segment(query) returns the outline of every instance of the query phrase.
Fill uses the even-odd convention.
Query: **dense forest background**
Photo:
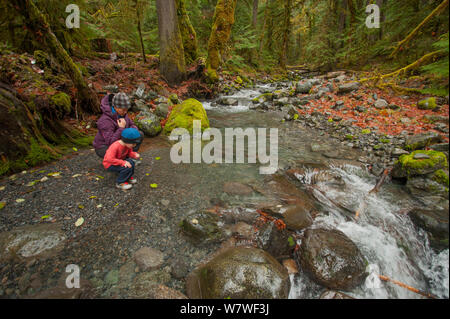
[[[343,70],[360,73],[360,82],[383,89],[393,89],[400,93],[430,94],[443,97],[448,96],[449,9],[447,0],[204,0],[24,0],[14,1],[0,0],[0,9],[3,13],[0,22],[0,105],[6,114],[15,113],[15,119],[0,135],[10,142],[0,148],[2,163],[1,173],[18,170],[56,157],[64,151],[55,146],[68,142],[89,145],[84,135],[58,122],[66,117],[85,119],[84,114],[99,114],[99,100],[107,78],[126,84],[125,77],[144,80],[147,86],[161,94],[160,87],[171,88],[183,87],[178,92],[193,97],[211,97],[223,76],[258,79],[260,73],[277,80],[288,79],[289,71],[300,67],[320,72]],[[65,12],[68,4],[76,4],[80,10],[80,28],[68,28],[65,21],[71,12]],[[369,4],[376,4],[380,9],[380,28],[367,28],[366,21],[369,15],[366,9]],[[132,66],[108,65],[112,53],[135,58]],[[103,82],[91,75],[103,71]],[[136,83],[130,83],[129,91],[134,91]],[[103,62],[94,59],[104,58]]]

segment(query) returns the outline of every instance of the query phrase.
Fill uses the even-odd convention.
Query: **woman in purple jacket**
[[[122,131],[127,128],[137,128],[133,121],[128,117],[127,113],[131,106],[128,96],[124,93],[119,93],[115,95],[113,94],[106,95],[101,102],[101,109],[103,113],[97,123],[98,132],[93,143],[96,153],[99,157],[104,158],[106,152],[110,145],[121,138]],[[141,138],[133,151],[137,152],[143,139],[143,133],[141,132]]]

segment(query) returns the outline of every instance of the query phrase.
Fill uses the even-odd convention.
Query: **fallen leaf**
[[[71,177],[73,178],[75,178],[83,175],[80,174],[76,174]]]
[[[2,191],[7,187],[5,186],[1,186],[0,189],[0,191]]]
[[[80,204],[81,205],[78,205],[79,210],[80,209],[84,209],[85,207],[84,206]]]
[[[196,219],[193,219],[192,222],[193,224],[197,224],[200,222]]]
[[[95,207],[99,208],[102,208],[103,206],[104,205],[100,204]]]
[[[151,174],[147,173],[146,172],[146,176],[149,176]]]
[[[81,226],[84,222],[84,218],[82,217],[80,218],[76,221],[75,226],[77,227]]]
[[[35,180],[35,181],[30,182],[27,184],[26,185],[27,187],[31,187],[34,186],[38,181],[39,183],[39,180]]]
[[[0,210],[4,208],[6,204],[5,202],[0,202]]]
[[[49,173],[48,176],[55,177],[60,176],[61,172],[55,172],[53,173]]]
[[[50,215],[45,215],[40,218],[44,220],[50,218]]]
[[[39,181],[44,182],[48,180],[48,177],[45,176]]]
[[[160,157],[156,157],[155,160],[160,160],[161,158]]]
[[[156,188],[159,186],[156,184],[151,184],[150,187],[152,188]]]
[[[99,175],[97,175],[98,178],[103,179],[104,179],[104,177]]]
[[[115,207],[119,206],[119,203],[118,203],[113,206]]]
[[[90,196],[89,199],[93,199],[97,198],[97,196]]]
[[[18,203],[21,203],[25,201],[25,199],[19,198],[20,199],[16,199],[17,204]]]
[[[74,147],[73,148],[73,149],[76,153],[78,150],[78,149]]]

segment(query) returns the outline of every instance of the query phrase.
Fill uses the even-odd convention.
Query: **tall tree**
[[[17,0],[15,6],[18,11],[24,18],[24,22],[35,38],[37,42],[41,44],[43,50],[52,54],[58,61],[72,80],[77,90],[79,105],[85,110],[89,112],[100,112],[100,105],[97,96],[88,86],[83,77],[81,72],[67,52],[63,47],[53,32],[45,16],[40,11],[32,0]]]
[[[211,33],[208,45],[208,49],[207,70],[209,79],[213,81],[218,81],[217,70],[221,63],[221,55],[225,45],[228,41],[230,37],[232,27],[235,21],[235,17],[234,16],[237,0],[218,0],[215,11]]]
[[[180,31],[178,23],[175,0],[156,0],[157,13],[158,17],[159,40],[160,46],[160,72],[170,85],[181,83],[185,78],[186,72],[184,50]]]
[[[256,28],[257,25],[258,15],[259,0],[253,0],[252,20],[252,27],[255,28]]]
[[[181,33],[184,50],[186,63],[192,63],[197,59],[198,55],[198,49],[197,36],[193,26],[192,25],[189,17],[186,10],[185,4],[185,0],[176,0],[178,21],[179,27]]]
[[[285,0],[284,15],[283,36],[282,40],[282,44],[279,61],[280,67],[284,69],[286,68],[287,60],[287,56],[289,48],[289,36],[291,32],[291,18],[292,4],[292,0]]]

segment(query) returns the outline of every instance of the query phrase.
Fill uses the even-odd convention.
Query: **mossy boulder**
[[[299,252],[299,261],[302,268],[314,281],[328,288],[347,291],[352,289],[363,283],[367,275],[365,270],[368,263],[358,248],[342,231],[318,228],[320,229],[306,229]]]
[[[181,104],[174,107],[164,128],[164,133],[168,135],[176,128],[183,128],[188,130],[192,135],[193,129],[193,120],[201,120],[201,127],[202,131],[210,127],[208,118],[205,110],[200,102],[194,99],[188,99]]]
[[[436,98],[432,97],[421,100],[421,101],[418,102],[417,107],[422,110],[433,110],[437,107]]]
[[[448,170],[447,172],[441,169],[439,170],[438,170],[433,173],[432,180],[442,185],[449,187],[449,181]]]
[[[289,294],[290,286],[290,279],[287,270],[273,257],[263,250],[249,247],[234,247],[224,251],[207,263],[198,267],[187,277],[186,284],[187,296],[192,299],[264,299],[287,299]]]
[[[400,178],[416,176],[429,174],[444,168],[448,168],[447,158],[445,154],[441,152],[435,151],[429,151],[420,150],[410,153],[412,154],[404,155],[400,156],[399,160],[395,164],[391,174],[395,178]],[[415,159],[417,154],[423,154],[428,158],[419,159]]]
[[[140,130],[142,130],[146,136],[151,137],[157,136],[162,130],[161,124],[159,118],[155,114],[147,112],[142,112],[139,116],[136,121],[136,124]]]

